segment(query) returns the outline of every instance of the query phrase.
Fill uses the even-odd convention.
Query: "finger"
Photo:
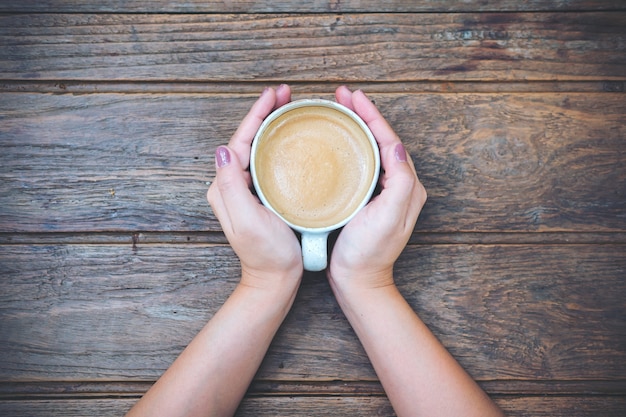
[[[387,178],[386,188],[402,190],[404,188],[406,194],[409,194],[411,199],[417,201],[420,209],[424,204],[426,200],[426,192],[417,175],[409,154],[405,149],[402,143],[398,143],[394,148],[394,160],[387,160],[388,171],[384,174]]]
[[[381,152],[381,163],[385,168],[383,176],[383,189],[381,193],[390,190],[399,195],[408,195],[413,187],[413,184],[417,179],[413,171],[410,166],[408,159],[408,155],[402,143],[398,142],[393,148],[386,148],[385,152]]]
[[[220,224],[222,226],[222,230],[228,235],[232,230],[231,225],[232,223],[228,215],[228,212],[224,203],[218,183],[218,178],[220,178],[219,172],[217,172],[214,180],[207,191],[207,200]],[[217,147],[215,154],[215,159],[216,171],[220,170],[216,168],[220,165],[230,163],[230,153],[222,153],[221,151],[223,147]]]
[[[274,107],[275,109],[280,107],[286,104],[291,101],[291,91],[290,87],[286,84],[281,84],[276,90],[276,102]]]
[[[352,100],[355,111],[366,123],[374,135],[380,147],[395,146],[400,140],[399,138],[377,108],[363,92],[359,90],[352,93]]]
[[[267,88],[257,100],[242,121],[229,143],[229,147],[236,154],[242,165],[245,169],[249,165],[250,151],[252,141],[258,129],[264,120],[273,109],[277,101],[276,92],[271,88]]]
[[[398,142],[393,142],[386,146],[381,148],[381,165],[386,172],[389,168],[387,161],[391,160],[391,158],[388,158],[385,160],[382,159],[382,154],[393,154],[396,160],[407,163],[413,174],[413,175],[417,177],[417,173],[411,156],[409,152],[405,148],[402,142],[398,138]]]
[[[425,191],[423,187],[414,173],[412,167],[407,158],[403,158],[401,154],[406,154],[402,144],[398,144],[395,152],[387,153],[380,156],[387,168],[384,174],[384,187],[374,203],[378,206],[384,206],[378,208],[378,211],[386,213],[386,216],[390,221],[389,229],[395,224],[402,229],[396,231],[403,233],[410,233],[414,226],[426,198]],[[397,223],[397,220],[402,220]]]
[[[395,212],[399,218],[406,218],[410,226],[415,221],[426,199],[426,193],[416,174],[415,168],[411,158],[397,135],[377,108],[365,94],[359,90],[352,93],[346,88],[340,88],[336,92],[337,100],[344,100],[350,99],[355,112],[364,120],[372,132],[380,148],[381,163],[384,173],[381,179],[382,191],[375,203],[386,205],[384,212]],[[409,211],[413,215],[407,216]]]
[[[336,89],[335,95],[337,102],[347,107],[354,112],[354,107],[352,101],[352,92],[345,86],[341,86]]]
[[[381,179],[381,184],[383,188],[381,195],[383,197],[379,203],[389,205],[389,210],[399,210],[398,215],[403,216],[414,205],[418,206],[417,213],[421,209],[426,199],[426,193],[424,188],[417,177],[415,167],[410,156],[397,135],[370,99],[360,89],[353,93],[345,85],[336,89],[335,95],[338,102],[352,109],[365,121],[377,140],[381,153],[381,164],[385,173]],[[416,200],[416,204],[411,203]]]
[[[398,145],[402,142],[393,129],[372,102],[363,92],[359,90],[353,93],[352,98],[357,114],[364,120],[372,132],[377,142],[382,153],[386,152],[395,154]],[[416,176],[416,171],[410,154],[406,153],[407,162]],[[381,160],[383,169],[386,169],[384,160]]]

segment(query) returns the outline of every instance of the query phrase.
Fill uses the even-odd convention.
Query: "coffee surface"
[[[257,180],[264,196],[274,209],[292,224],[310,228],[328,227],[337,224],[352,214],[366,197],[375,174],[375,156],[367,136],[356,122],[340,111],[322,106],[309,106],[290,110],[269,124],[265,132],[258,140],[255,164]]]

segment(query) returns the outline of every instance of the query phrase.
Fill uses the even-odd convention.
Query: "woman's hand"
[[[372,288],[393,284],[393,265],[405,246],[413,230],[418,216],[427,198],[426,191],[418,179],[412,162],[398,137],[371,101],[360,91],[352,92],[345,87],[339,87],[336,92],[337,101],[356,112],[367,124],[374,135],[379,146],[383,171],[380,182],[382,191],[348,223],[340,233],[333,250],[328,271],[329,279],[341,287],[346,284]]]
[[[480,416],[503,416],[500,411],[423,323],[400,293],[393,280],[393,265],[408,241],[418,216],[426,200],[426,192],[416,176],[414,166],[399,139],[375,107],[362,92],[352,92],[341,86],[336,93],[338,101],[356,111],[371,129],[379,145],[383,170],[381,182],[382,190],[340,233],[334,248],[328,273],[330,283],[338,302],[363,345],[394,409],[398,416],[434,415],[441,416],[475,415]]]
[[[243,120],[227,146],[219,146],[216,151],[216,177],[207,193],[207,199],[219,221],[229,242],[241,261],[242,271],[241,284],[266,288],[277,284],[276,279],[300,280],[303,270],[300,246],[294,232],[272,212],[262,205],[256,196],[251,192],[252,184],[249,170],[251,144],[256,132],[263,121],[271,111],[289,102],[292,96],[288,85],[281,85],[275,91],[270,88],[266,89]]]

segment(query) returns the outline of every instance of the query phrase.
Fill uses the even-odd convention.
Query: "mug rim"
[[[344,226],[369,202],[378,183],[381,164],[378,144],[373,134],[370,129],[360,116],[347,107],[334,101],[323,99],[300,99],[288,103],[271,112],[264,120],[258,129],[253,139],[250,157],[250,170],[253,184],[259,198],[265,207],[269,209],[274,213],[291,228],[301,233],[308,233],[325,234]],[[325,227],[307,227],[298,225],[291,222],[284,218],[267,200],[263,192],[259,186],[256,174],[256,166],[255,157],[258,145],[258,139],[264,132],[270,123],[283,114],[294,109],[302,107],[315,107],[318,106],[331,108],[341,112],[347,115],[358,124],[365,134],[369,141],[374,153],[374,174],[368,190],[365,196],[355,209],[347,217],[336,223]]]

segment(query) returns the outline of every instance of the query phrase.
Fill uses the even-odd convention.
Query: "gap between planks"
[[[27,381],[29,382],[0,382],[0,400],[11,400],[75,398],[104,398],[141,397],[155,381]],[[626,380],[605,381],[601,380],[562,381],[558,380],[535,381],[521,380],[511,380],[509,381],[478,381],[479,385],[491,395],[502,396],[506,395],[527,396],[539,395],[568,396],[580,395],[591,396],[626,396]],[[247,396],[367,396],[386,396],[379,381],[264,381],[253,381],[247,392]]]
[[[384,13],[407,14],[431,14],[436,13],[459,14],[492,13],[506,14],[523,13],[577,13],[607,11],[622,11],[626,9],[616,1],[604,0],[597,0],[590,2],[570,1],[544,1],[522,2],[508,1],[492,2],[484,1],[479,4],[471,1],[457,2],[441,1],[437,2],[425,1],[404,2],[400,1],[377,2],[365,1],[349,1],[307,2],[302,3],[261,1],[250,2],[234,1],[229,2],[217,1],[140,1],[125,3],[121,6],[116,2],[103,2],[97,3],[60,0],[55,2],[55,10],[51,11],[46,2],[27,0],[19,2],[5,2],[0,4],[0,13],[11,14],[21,14],[25,13],[38,14],[143,14],[151,15],[166,14],[225,14],[234,15],[257,14],[293,14],[306,15],[329,14],[373,14]]]
[[[204,245],[228,245],[228,241],[222,232],[131,232],[37,233],[14,233],[0,232],[0,245],[57,245],[72,244],[119,245],[127,244],[135,246],[144,245],[173,244]],[[583,244],[626,244],[626,232],[468,232],[446,233],[418,233],[413,234],[409,241],[408,245],[466,244],[501,245],[548,244],[574,245]]]
[[[361,88],[372,94],[425,93],[562,93],[568,92],[613,93],[624,93],[626,80],[570,81],[526,81],[522,82],[466,81],[377,82],[364,81],[344,83],[336,82],[321,83],[307,82],[289,82],[294,94],[325,93],[332,92],[339,86],[344,84],[353,89]],[[277,85],[276,80],[270,80],[250,82],[160,82],[156,81],[130,82],[86,81],[77,80],[71,81],[39,80],[35,81],[5,80],[0,83],[0,93],[12,93],[16,92],[33,93],[74,94],[117,93],[138,94],[225,94],[258,95],[264,87]]]

